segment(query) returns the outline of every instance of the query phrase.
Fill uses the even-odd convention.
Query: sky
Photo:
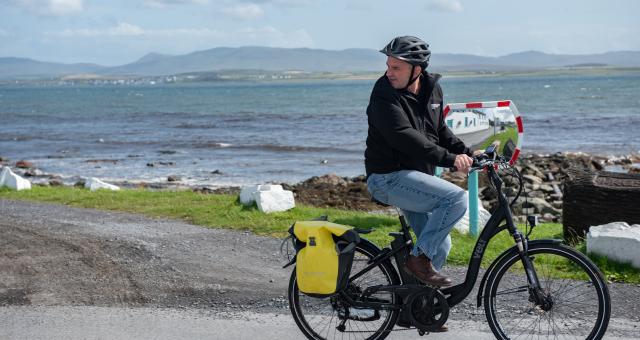
[[[496,56],[531,50],[560,54],[586,54],[626,50],[640,50],[640,1],[634,0],[421,0],[386,1],[358,0],[0,0],[0,57],[20,57],[66,63],[87,62],[110,66],[132,62],[151,52],[176,55],[218,47],[259,46],[282,47],[302,47],[335,50],[354,48],[380,49],[394,37],[400,35],[415,35],[428,42],[433,53],[464,53],[488,56]]]

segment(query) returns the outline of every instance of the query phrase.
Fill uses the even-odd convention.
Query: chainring
[[[449,315],[449,305],[444,295],[438,290],[436,290],[428,287],[409,296],[405,305],[412,324],[418,329],[429,332],[439,330],[446,322]]]

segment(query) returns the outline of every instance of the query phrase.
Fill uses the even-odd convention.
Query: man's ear
[[[423,67],[421,66],[419,66],[414,68],[414,75],[413,73],[412,77],[415,77],[419,75],[423,72]]]

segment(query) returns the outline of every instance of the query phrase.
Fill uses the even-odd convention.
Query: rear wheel
[[[529,254],[545,297],[545,304],[535,304],[521,260],[516,252],[510,253],[499,262],[488,279],[484,299],[486,317],[495,336],[499,339],[555,338],[570,339],[601,339],[607,328],[611,312],[609,292],[602,275],[597,267],[583,254],[569,247],[558,244],[539,244],[530,246]]]
[[[308,339],[385,339],[394,326],[398,316],[398,310],[360,309],[348,306],[338,295],[325,298],[319,298],[307,296],[299,291],[296,280],[296,273],[294,269],[291,276],[288,293],[290,308],[295,322]],[[380,285],[394,285],[401,284],[396,270],[388,260],[355,280],[347,289],[357,295],[368,287]],[[356,247],[351,274],[355,274],[367,266],[367,262],[381,251],[367,240],[362,240],[360,244]],[[380,302],[397,303],[399,298],[388,292],[381,292],[373,294],[370,298]]]

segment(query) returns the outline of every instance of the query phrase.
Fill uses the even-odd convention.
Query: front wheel
[[[296,280],[296,273],[294,269],[291,276],[288,292],[290,309],[296,324],[308,339],[361,339],[380,340],[385,338],[393,328],[398,316],[398,310],[364,309],[357,309],[349,306],[337,295],[325,298],[310,297],[300,292]],[[400,281],[396,271],[389,261],[385,261],[351,283],[347,289],[355,294],[362,292],[368,287],[380,285],[399,285]],[[356,249],[351,272],[351,276],[367,266],[367,262],[379,253],[379,249],[367,241],[363,239]],[[388,292],[381,292],[371,295],[370,299],[386,303],[397,303],[398,297]]]
[[[601,339],[606,331],[611,313],[610,298],[607,286],[601,272],[586,256],[572,248],[559,244],[532,244],[528,253],[539,280],[545,303],[536,304],[526,276],[522,262],[517,252],[513,251],[500,260],[488,278],[484,295],[485,313],[492,331],[498,339],[530,338]]]

